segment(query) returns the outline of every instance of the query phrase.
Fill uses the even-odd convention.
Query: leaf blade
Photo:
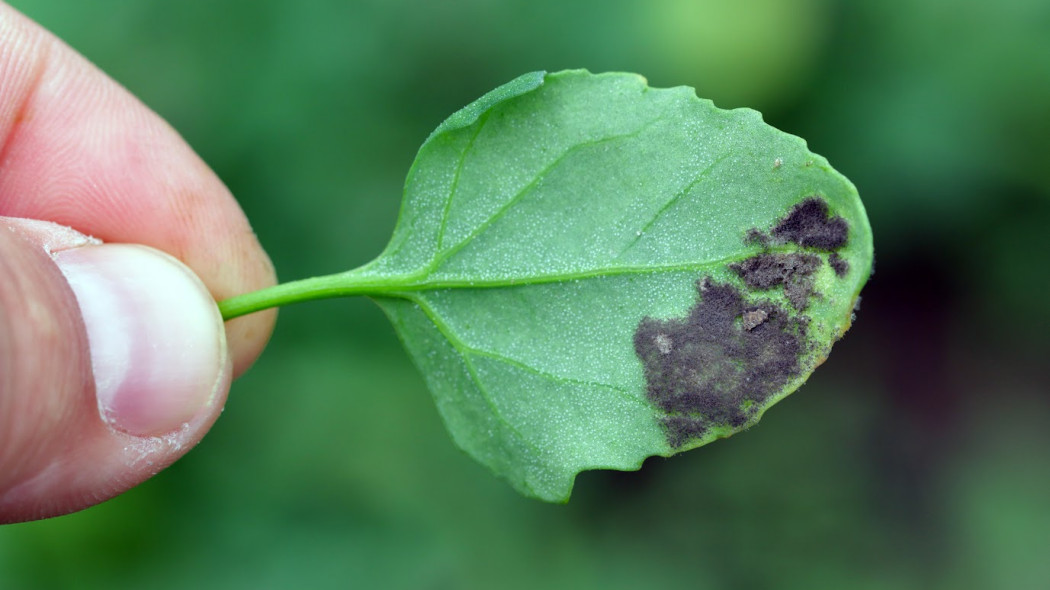
[[[597,468],[636,469],[647,456],[671,454],[701,445],[755,423],[765,410],[799,386],[850,324],[854,299],[871,268],[871,232],[854,187],[797,139],[765,125],[753,110],[720,111],[685,88],[650,90],[638,76],[571,71],[534,78],[435,131],[421,149],[406,183],[405,201],[393,241],[368,272],[402,278],[402,299],[377,297],[424,375],[456,443],[525,493],[550,501],[566,501],[577,472]],[[731,321],[737,343],[756,341],[749,332],[777,324],[781,341],[793,335],[805,349],[773,390],[759,396],[736,381],[743,423],[716,423],[691,410],[688,420],[704,418],[703,431],[677,444],[667,425],[683,416],[663,409],[633,339],[644,318],[676,318],[697,309],[704,297],[696,288],[703,278],[739,289],[741,307]],[[735,269],[765,249],[798,266],[803,247],[788,242],[764,246],[744,240],[750,231],[768,231],[810,195],[820,195],[830,214],[849,221],[851,239],[834,253],[854,269],[840,278],[827,252],[812,254],[823,266],[796,272],[796,287],[782,281],[784,294],[750,288]],[[742,361],[705,343],[689,354],[714,355],[731,374]],[[768,366],[770,350],[749,344]]]

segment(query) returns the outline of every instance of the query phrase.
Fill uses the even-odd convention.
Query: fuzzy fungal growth
[[[814,290],[814,279],[812,275],[820,268],[821,259],[815,255],[796,253],[763,253],[747,259],[740,263],[731,264],[730,269],[740,277],[750,289],[764,290],[783,285],[785,295],[795,310],[802,311],[807,307]]]
[[[848,261],[840,256],[837,252],[833,252],[829,256],[828,260],[829,264],[839,278],[843,278],[848,274],[850,266]]]
[[[634,336],[635,351],[644,364],[648,398],[665,414],[661,420],[671,445],[676,448],[704,434],[711,425],[743,426],[773,393],[777,391],[800,372],[800,357],[806,349],[806,322],[773,303],[748,304],[738,287],[702,279],[698,284],[698,300],[686,317],[663,320],[646,317],[641,322]]]
[[[842,216],[831,215],[827,203],[820,197],[812,196],[795,205],[786,216],[777,222],[768,234],[756,228],[749,229],[745,234],[744,244],[757,244],[767,250],[774,245],[782,246],[792,244],[811,252],[763,252],[738,263],[734,263],[728,266],[751,290],[765,290],[782,287],[786,298],[796,311],[804,311],[808,306],[812,297],[820,295],[814,289],[816,273],[824,262],[820,255],[827,252],[827,263],[839,278],[845,277],[849,270],[849,263],[836,252],[848,243],[849,224]]]
[[[713,427],[742,427],[752,420],[774,395],[801,373],[803,356],[811,349],[806,331],[811,320],[805,311],[820,294],[815,291],[816,274],[826,262],[840,279],[849,272],[849,263],[836,252],[848,243],[849,224],[842,217],[830,215],[827,203],[816,195],[801,201],[767,232],[752,227],[744,236],[745,244],[761,246],[764,251],[728,267],[742,282],[742,286],[712,282],[707,276],[697,281],[698,300],[685,317],[668,319],[642,318],[634,334],[634,350],[644,366],[648,398],[660,412],[659,418],[671,447],[678,448],[704,435]],[[767,297],[773,289],[782,289],[787,307]],[[796,251],[782,251],[791,244]]]
[[[836,250],[846,245],[848,238],[849,224],[842,216],[829,216],[829,209],[827,203],[819,197],[809,197],[798,204],[772,230],[772,238],[779,243],[794,243],[802,247],[830,251]]]

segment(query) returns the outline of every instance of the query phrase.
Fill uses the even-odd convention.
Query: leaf
[[[870,228],[855,188],[799,139],[766,125],[756,111],[718,109],[688,88],[651,89],[639,75],[568,72],[528,74],[497,89],[450,117],[425,141],[407,177],[401,214],[390,244],[377,260],[354,273],[384,287],[373,291],[427,381],[450,433],[460,447],[526,494],[550,501],[567,501],[577,472],[592,469],[636,470],[648,455],[668,456],[732,434],[757,422],[765,410],[802,384],[850,325],[858,292],[869,275],[873,256]]]

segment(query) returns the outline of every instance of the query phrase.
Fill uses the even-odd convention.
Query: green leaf
[[[757,422],[765,410],[801,385],[850,325],[859,290],[870,274],[873,254],[870,227],[854,186],[796,138],[766,125],[754,110],[720,110],[688,88],[652,89],[638,75],[571,72],[527,74],[490,93],[448,119],[425,141],[408,175],[400,217],[389,246],[375,262],[349,274],[378,300],[424,375],[453,438],[460,447],[525,493],[548,501],[567,501],[577,472],[592,469],[636,470],[648,455],[668,456],[728,436]]]

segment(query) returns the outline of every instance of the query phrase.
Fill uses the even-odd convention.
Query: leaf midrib
[[[367,292],[374,296],[390,296],[410,298],[409,294],[423,291],[457,289],[490,289],[528,286],[623,276],[683,272],[700,272],[717,270],[733,263],[741,262],[755,255],[759,250],[748,249],[739,253],[719,258],[696,262],[655,265],[638,265],[616,266],[546,274],[524,275],[507,278],[491,278],[449,277],[436,279],[432,278],[435,273],[428,267],[414,273],[399,275],[380,275],[380,283]],[[799,248],[788,245],[761,250],[769,252],[795,252]]]

